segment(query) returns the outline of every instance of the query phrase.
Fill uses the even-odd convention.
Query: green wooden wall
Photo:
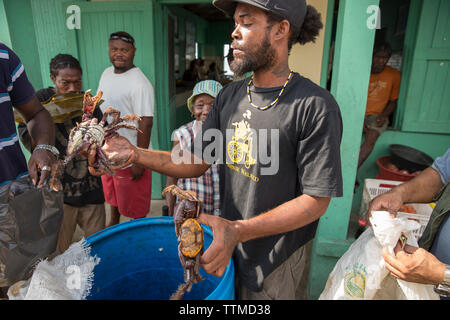
[[[402,113],[402,131],[429,133],[427,132],[450,134],[450,109],[448,103],[450,99],[450,57],[450,0],[428,0],[422,2],[417,28],[416,39],[411,59],[410,76],[401,86],[405,92],[401,100],[404,109]],[[415,1],[418,7],[420,1]]]
[[[34,26],[34,19],[30,0],[3,0],[4,6],[4,11],[0,14],[4,15],[8,23],[10,38],[10,46],[18,55],[21,59],[27,73],[28,78],[35,88],[41,88],[43,85],[43,81],[41,71],[39,67],[40,63],[38,46]],[[0,40],[2,41],[7,35],[0,34]],[[6,32],[8,28],[0,28],[1,32]],[[47,74],[48,72],[48,62],[47,64]],[[27,24],[23,22],[27,20]]]
[[[4,0],[0,0],[0,41],[7,45],[8,47],[12,47],[8,20],[7,18]]]

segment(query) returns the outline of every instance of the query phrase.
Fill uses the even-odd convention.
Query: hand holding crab
[[[84,96],[82,122],[72,129],[69,136],[67,150],[67,154],[64,160],[59,160],[53,168],[50,182],[50,186],[57,191],[62,189],[60,180],[64,171],[64,166],[78,154],[89,155],[90,166],[94,167],[88,171],[96,171],[94,170],[105,172],[113,176],[118,163],[112,160],[108,160],[102,150],[105,141],[115,136],[118,136],[117,131],[121,128],[125,128],[139,131],[136,125],[126,121],[138,121],[141,119],[137,115],[131,114],[121,117],[119,111],[109,106],[104,112],[102,120],[100,122],[93,116],[93,112],[99,101],[102,96],[102,92],[100,90],[95,97],[90,94],[91,90],[87,90]],[[119,143],[131,145],[126,138],[121,137],[121,139],[114,140]],[[110,124],[106,124],[107,116],[112,116],[113,120]],[[120,162],[124,159],[120,158]]]
[[[200,257],[203,252],[204,238],[203,229],[197,221],[201,211],[202,205],[201,201],[197,198],[193,192],[183,190],[174,185],[171,185],[163,190],[163,195],[169,192],[183,199],[175,206],[174,215],[175,230],[179,242],[178,253],[181,264],[184,269],[184,277],[185,283],[180,285],[175,293],[171,296],[170,300],[180,300],[186,291],[190,291],[192,284],[205,280],[200,275]]]

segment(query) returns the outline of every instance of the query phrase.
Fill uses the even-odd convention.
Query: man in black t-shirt
[[[211,226],[214,237],[212,244],[202,255],[201,266],[210,274],[222,276],[232,255],[235,261],[238,278],[238,299],[295,299],[295,295],[305,264],[304,245],[313,238],[320,218],[328,207],[331,197],[342,197],[342,181],[340,155],[342,123],[339,107],[330,93],[290,70],[288,63],[289,51],[294,43],[304,44],[314,40],[322,26],[318,12],[302,0],[214,0],[213,5],[234,17],[235,28],[232,34],[233,60],[230,67],[238,77],[253,70],[253,77],[229,84],[220,92],[209,115],[191,147],[190,164],[180,162],[168,152],[145,150],[133,147],[125,140],[119,137],[108,139],[102,149],[108,158],[121,166],[136,163],[170,176],[185,177],[200,176],[214,160],[219,162],[221,203],[221,217],[200,214],[199,222]],[[90,163],[94,161],[95,150],[91,149]],[[92,173],[102,174],[91,168]]]
[[[58,250],[61,254],[70,246],[77,224],[82,228],[85,238],[105,228],[105,215],[104,198],[101,179],[88,173],[88,164],[86,159],[78,155],[72,161],[67,164],[62,180],[64,195],[64,215],[58,241]],[[69,54],[59,54],[50,61],[50,77],[55,86],[39,90],[35,93],[40,102],[46,102],[56,94],[81,93],[82,85],[82,71],[78,60]],[[54,119],[55,125],[55,147],[59,150],[61,160],[66,156],[66,150],[70,131],[82,120],[80,115],[74,117],[73,108],[69,108],[65,119],[63,114]],[[33,142],[30,138],[27,128],[24,124],[19,124],[19,130],[20,138],[25,147],[29,150],[33,150]],[[94,111],[94,116],[100,121],[102,117],[102,113],[98,107]]]

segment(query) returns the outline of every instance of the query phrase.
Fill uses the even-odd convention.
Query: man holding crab
[[[201,266],[207,273],[217,276],[223,275],[232,256],[237,267],[238,298],[246,300],[263,299],[295,299],[306,261],[305,244],[313,238],[320,218],[326,211],[332,197],[342,197],[342,179],[340,157],[342,122],[339,107],[331,94],[289,69],[288,59],[290,50],[294,43],[304,44],[314,41],[323,25],[316,9],[302,0],[214,0],[213,4],[234,18],[235,28],[231,35],[234,59],[230,67],[238,77],[253,71],[253,77],[231,83],[221,90],[202,128],[202,133],[194,141],[188,163],[175,163],[171,152],[137,149],[121,136],[108,137],[102,149],[114,169],[134,162],[166,175],[177,177],[194,177],[202,175],[217,158],[223,157],[219,166],[221,209],[221,217],[201,214],[197,222],[211,226],[213,233],[213,242],[200,259]],[[272,154],[277,164],[275,172],[266,174],[267,165],[260,156],[261,149],[279,146]],[[213,136],[220,142],[212,157],[207,159],[211,139],[206,134],[219,132],[223,138]],[[94,146],[89,153],[90,165],[95,165],[97,151]],[[270,130],[271,140],[251,139],[254,144],[250,145],[250,134],[267,138]],[[101,174],[94,167],[90,167],[90,173]],[[271,130],[279,133],[274,139]]]
[[[77,155],[64,169],[64,173],[61,178],[62,188],[64,192],[64,214],[58,240],[58,249],[60,254],[66,251],[71,244],[78,224],[83,231],[85,238],[105,228],[105,215],[104,199],[101,178],[90,175],[87,168],[88,164],[85,158]],[[71,97],[81,96],[82,88],[82,69],[78,59],[68,54],[57,54],[50,62],[50,78],[55,87],[49,87],[37,91],[36,95],[41,103],[48,102],[53,96],[56,100]],[[65,157],[70,132],[82,119],[80,115],[72,113],[74,109],[68,108],[65,113],[53,118],[55,131],[55,146],[59,151],[61,159]],[[21,141],[28,150],[34,149],[34,142],[24,124],[19,124],[18,128]],[[98,119],[102,119],[102,113],[98,107],[92,113]],[[80,98],[74,100],[76,105],[80,103]]]

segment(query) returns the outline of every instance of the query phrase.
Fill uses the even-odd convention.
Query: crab
[[[134,123],[130,123],[127,121],[141,121],[140,117],[134,114],[130,114],[120,118],[120,111],[110,107],[104,110],[102,118],[100,122],[92,115],[102,95],[102,90],[92,97],[90,89],[85,92],[83,102],[83,113],[81,123],[77,123],[77,126],[72,129],[69,135],[65,160],[58,160],[52,168],[52,175],[50,181],[50,185],[54,190],[59,191],[62,189],[61,180],[65,167],[77,154],[86,153],[91,145],[96,145],[97,154],[96,159],[97,162],[94,168],[103,170],[110,175],[114,175],[114,171],[109,168],[112,164],[106,158],[101,149],[103,145],[105,138],[116,133],[120,128],[125,128],[133,130],[140,131]],[[110,124],[106,124],[107,116],[112,116],[113,120]]]
[[[184,279],[185,283],[180,285],[177,290],[170,298],[172,300],[180,300],[186,291],[190,291],[193,284],[204,280],[200,275],[200,257],[203,252],[204,242],[204,236],[203,229],[196,219],[200,215],[202,207],[202,202],[196,197],[195,192],[183,190],[175,185],[171,185],[163,190],[162,194],[164,195],[169,192],[182,199],[175,207],[174,216],[175,232],[178,238],[179,243],[178,250],[178,254],[181,264],[184,269]]]

